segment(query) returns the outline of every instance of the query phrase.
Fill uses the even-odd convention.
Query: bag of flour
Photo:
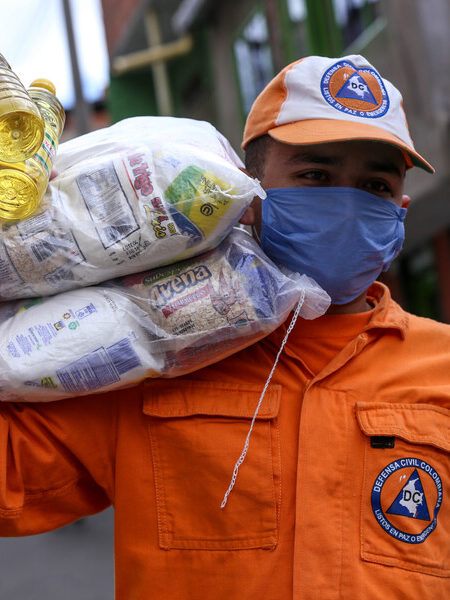
[[[124,120],[110,127],[95,131],[61,144],[55,162],[56,178],[51,181],[38,211],[28,219],[12,224],[0,223],[0,300],[45,296],[96,284],[109,279],[179,261],[217,246],[227,235],[255,196],[266,197],[258,182],[241,171],[242,163],[226,139],[209,123],[187,119],[164,117],[137,117]]]
[[[242,230],[235,229],[217,248],[201,255],[172,265],[110,281],[105,284],[67,292],[40,300],[7,302],[0,304],[0,400],[25,401],[51,401],[66,397],[106,391],[129,386],[148,377],[173,377],[191,372],[218,361],[246,347],[267,335],[283,322],[297,303],[301,303],[300,317],[310,319],[322,315],[329,306],[329,296],[308,277],[293,273],[284,274],[268,259],[250,236]]]

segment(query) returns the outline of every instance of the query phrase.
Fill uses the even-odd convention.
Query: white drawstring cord
[[[289,335],[295,325],[296,321],[305,298],[305,290],[303,290],[302,295],[297,304],[292,318],[278,352],[270,373],[267,379],[255,410],[243,449],[235,464],[230,483],[222,501],[220,508],[225,508],[229,496],[236,482],[238,474],[239,468],[244,461],[248,451],[250,438],[254,425],[255,421],[267,389],[279,360],[281,353],[287,341]]]

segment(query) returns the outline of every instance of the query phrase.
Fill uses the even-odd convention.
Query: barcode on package
[[[58,249],[57,245],[55,244],[56,240],[49,234],[46,238],[42,239],[31,245],[32,257],[36,263],[37,262],[39,264],[45,261],[49,258],[53,256]]]
[[[129,339],[125,338],[107,348],[108,353],[115,367],[119,374],[123,374],[141,365],[141,362],[138,356],[134,350]]]
[[[67,290],[73,286],[71,284],[74,279],[74,275],[72,271],[64,266],[56,268],[53,272],[47,274],[44,278],[47,283],[51,286],[55,287],[57,291],[61,291],[67,287]]]
[[[51,217],[49,211],[44,211],[37,215],[17,223],[17,230],[23,240],[27,240],[26,239],[44,231],[51,229]]]
[[[19,275],[16,270],[7,252],[6,248],[4,244],[0,243],[0,289],[23,283],[23,279]]]
[[[77,184],[95,227],[100,240],[105,249],[124,239],[140,228],[120,182],[113,164],[111,163],[96,171],[82,174],[77,178]]]
[[[94,351],[84,356],[64,367],[56,371],[57,376],[66,392],[78,392],[95,390],[109,385],[115,382],[119,381],[119,376],[114,368],[104,347],[100,347]]]
[[[60,237],[56,237],[50,233],[45,237],[30,244],[31,255],[34,262],[38,264],[42,263],[47,260],[54,257],[59,258],[64,257],[67,261],[67,263],[78,264],[86,260],[80,249],[74,237],[70,231]]]
[[[115,344],[106,349],[103,346],[60,369],[56,373],[65,391],[72,392],[76,392],[91,391],[105,387],[114,383],[120,381],[120,375],[138,366],[141,366],[141,362],[134,350],[128,338],[124,338]]]

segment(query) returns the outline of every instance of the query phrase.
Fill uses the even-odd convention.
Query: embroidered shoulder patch
[[[407,457],[396,460],[385,467],[377,477],[372,488],[371,501],[373,512],[379,524],[389,535],[402,542],[414,544],[423,543],[437,526],[437,515],[442,504],[443,494],[443,488],[441,478],[435,469],[428,463],[418,458],[412,457]]]

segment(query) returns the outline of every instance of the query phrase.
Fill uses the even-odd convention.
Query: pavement
[[[114,600],[113,549],[113,510],[109,509],[99,514],[87,518],[52,532],[36,536],[30,536],[19,538],[0,538],[0,600]]]

